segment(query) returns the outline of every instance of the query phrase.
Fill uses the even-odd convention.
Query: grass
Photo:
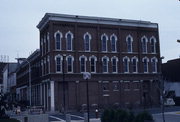
[[[12,119],[0,119],[0,122],[21,122],[18,120],[14,119],[10,118]]]

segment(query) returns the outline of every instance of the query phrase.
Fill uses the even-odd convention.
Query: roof
[[[42,19],[37,26],[38,29],[42,30],[45,25],[50,21],[57,21],[72,22],[85,23],[100,24],[113,25],[126,26],[141,27],[154,28],[158,28],[158,24],[156,23],[152,23],[148,21],[134,20],[122,19],[112,18],[96,17],[85,16],[73,15],[62,14],[50,13],[46,13],[44,17]]]

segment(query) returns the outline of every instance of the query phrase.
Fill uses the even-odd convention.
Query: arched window
[[[67,72],[69,73],[73,73],[73,65],[74,57],[70,55],[66,57],[67,65]]]
[[[142,51],[143,53],[147,53],[147,42],[148,40],[146,36],[143,36],[141,39],[142,47]]]
[[[104,73],[108,73],[108,66],[109,58],[107,56],[103,56],[105,57],[102,57],[102,72]]]
[[[73,50],[72,47],[73,34],[69,31],[70,32],[67,32],[65,36],[66,38],[66,50],[71,51]]]
[[[107,52],[107,44],[108,36],[105,34],[104,33],[101,37],[101,48],[103,52]]]
[[[148,73],[149,72],[148,69],[148,65],[149,59],[146,57],[144,57],[142,61],[143,61],[143,63],[144,73]]]
[[[90,44],[91,36],[88,32],[84,34],[84,50],[86,51],[90,51],[90,47],[91,49]]]
[[[129,61],[130,61],[129,57],[125,56],[123,59],[123,63],[124,73],[129,73]]]
[[[117,36],[114,34],[113,35],[112,34],[110,38],[111,40],[111,50],[112,52],[116,52],[117,50],[116,44],[117,40]]]
[[[80,71],[81,73],[86,72],[86,65],[87,57],[83,55],[82,56],[81,55],[79,59],[80,61]]]
[[[133,73],[137,73],[138,71],[138,65],[137,67],[138,62],[138,58],[135,56],[131,59],[132,63],[132,71]]]
[[[155,37],[151,37],[150,40],[151,52],[152,53],[156,53],[156,41]]]
[[[127,48],[127,52],[131,53],[132,51],[132,45],[133,39],[131,35],[128,35],[126,38]]]
[[[112,73],[117,73],[118,72],[117,67],[118,58],[115,56],[111,58],[112,66]]]
[[[158,61],[156,57],[153,57],[151,60],[152,72],[153,73],[157,73],[157,63]]]
[[[91,73],[95,73],[96,71],[96,64],[97,58],[94,56],[92,56],[89,58],[90,62],[90,69]]]
[[[55,60],[56,64],[55,62],[56,66],[56,71],[57,73],[62,72],[62,56],[61,55],[57,55],[55,56]]]
[[[58,32],[55,32],[54,36],[55,40],[55,44],[56,50],[61,50],[61,38],[63,37],[61,32],[60,31],[56,31]]]

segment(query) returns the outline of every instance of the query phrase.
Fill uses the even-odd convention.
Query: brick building
[[[95,17],[80,16],[56,14],[47,13],[36,27],[40,30],[40,46],[41,64],[42,96],[41,101],[43,106],[48,110],[54,111],[55,110],[79,110],[86,106],[86,83],[83,77],[82,72],[91,72],[91,78],[89,81],[89,97],[90,107],[96,106],[100,108],[110,106],[121,106],[119,107],[128,106],[136,107],[145,106],[154,106],[159,104],[159,99],[158,78],[160,74],[160,52],[159,41],[158,24],[145,21],[118,19]],[[64,103],[65,100],[65,107]]]

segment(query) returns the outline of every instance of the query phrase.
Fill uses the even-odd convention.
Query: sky
[[[149,21],[159,24],[159,32],[160,42],[161,56],[165,56],[163,62],[180,57],[180,43],[177,43],[177,39],[180,39],[180,0],[0,0],[0,56],[5,55],[9,56],[9,61],[14,62],[16,57],[20,58],[24,57],[26,58],[34,51],[39,48],[39,31],[36,27],[37,25],[45,14],[46,13],[55,13],[76,15],[93,16],[113,18],[126,19],[140,20]]]

